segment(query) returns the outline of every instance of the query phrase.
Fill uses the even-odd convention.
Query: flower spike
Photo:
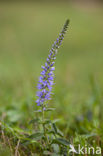
[[[41,106],[44,110],[46,107],[47,101],[51,99],[52,89],[52,87],[54,83],[54,73],[55,67],[54,67],[56,56],[57,53],[60,46],[61,45],[64,38],[64,36],[67,30],[69,24],[69,20],[66,20],[66,21],[62,30],[60,34],[59,35],[59,36],[52,46],[52,47],[49,53],[48,57],[46,61],[45,66],[42,66],[41,76],[39,78],[39,83],[37,87],[39,91],[37,93],[38,99],[36,100],[37,106]]]

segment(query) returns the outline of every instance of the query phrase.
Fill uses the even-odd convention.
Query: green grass
[[[103,83],[103,12],[103,8],[86,8],[86,9],[75,7],[69,4],[55,3],[19,3],[15,4],[9,3],[1,3],[0,6],[0,109],[0,120],[8,125],[5,126],[10,126],[11,130],[7,127],[5,133],[6,140],[12,138],[12,136],[19,138],[23,128],[23,133],[29,130],[32,134],[32,126],[27,125],[30,120],[35,117],[35,113],[32,111],[36,109],[35,99],[36,87],[39,74],[41,70],[41,66],[45,61],[52,44],[61,29],[63,24],[68,17],[70,20],[70,25],[69,30],[65,37],[63,45],[59,51],[56,62],[56,85],[53,90],[55,94],[50,104],[57,109],[50,118],[60,118],[61,120],[58,125],[65,135],[67,139],[74,137],[74,142],[77,143],[75,139],[82,137],[82,134],[96,133],[97,136],[91,139],[100,143],[103,137],[102,131],[103,127],[101,127],[103,117],[101,112],[103,111],[102,107]],[[98,87],[92,88],[97,84],[90,79],[92,74],[100,88],[98,92]],[[87,117],[89,110],[94,117],[89,121]],[[13,150],[17,143],[14,139],[11,145]],[[23,152],[28,155],[28,150],[20,149],[23,156]],[[2,137],[1,141],[4,146],[5,142]],[[91,138],[86,140],[90,144]],[[6,146],[8,152],[10,145]],[[34,151],[32,147],[31,152],[33,153]],[[81,120],[82,116],[84,120]],[[15,131],[12,134],[11,131]],[[84,143],[82,138],[82,142]]]

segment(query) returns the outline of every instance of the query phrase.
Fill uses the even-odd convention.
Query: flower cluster
[[[60,34],[59,35],[59,36],[52,46],[52,47],[49,54],[44,67],[43,65],[42,68],[43,69],[41,73],[41,76],[39,78],[39,82],[37,87],[39,91],[37,93],[38,99],[36,100],[37,106],[43,106],[41,107],[45,110],[46,108],[45,107],[47,103],[47,101],[51,99],[51,97],[50,99],[52,93],[51,90],[52,92],[52,87],[54,83],[54,73],[53,73],[55,69],[54,65],[55,63],[56,56],[58,49],[60,46],[64,38],[64,36],[67,30],[69,22],[69,20],[67,20]]]

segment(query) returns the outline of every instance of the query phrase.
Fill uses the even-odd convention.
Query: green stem
[[[43,124],[42,122],[43,127],[44,135],[46,139],[48,145],[49,145],[49,141],[47,135],[46,134],[46,130],[44,122],[45,117],[44,116],[43,104],[42,106],[42,120]]]

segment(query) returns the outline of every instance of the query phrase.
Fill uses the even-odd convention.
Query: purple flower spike
[[[46,68],[48,65],[46,61],[45,66]]]
[[[43,110],[46,110],[46,107],[47,101],[51,99],[51,94],[54,94],[50,91],[52,91],[52,85],[54,85],[54,73],[53,73],[55,69],[55,67],[54,66],[56,57],[55,57],[57,53],[58,49],[59,48],[61,44],[68,27],[69,21],[70,20],[67,20],[60,34],[59,35],[59,36],[52,46],[52,47],[49,54],[44,67],[43,65],[42,68],[43,69],[41,73],[41,76],[39,78],[39,83],[37,87],[39,91],[37,93],[38,99],[36,100],[37,106],[43,107]]]

